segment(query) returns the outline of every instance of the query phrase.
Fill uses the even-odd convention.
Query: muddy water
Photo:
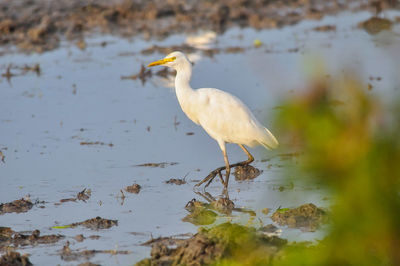
[[[172,89],[161,87],[159,78],[148,79],[143,85],[139,80],[121,80],[121,76],[128,76],[138,72],[141,65],[162,57],[162,54],[143,55],[139,52],[154,44],[165,46],[184,44],[187,36],[177,35],[162,41],[127,40],[106,36],[93,36],[86,40],[86,49],[82,50],[66,42],[59,49],[39,55],[9,54],[0,57],[1,72],[6,73],[7,67],[11,65],[10,72],[16,75],[8,79],[2,75],[0,82],[0,149],[5,157],[4,163],[0,162],[0,202],[4,203],[27,196],[33,201],[44,201],[25,213],[8,213],[0,216],[0,225],[10,227],[15,231],[27,232],[39,229],[42,234],[61,234],[67,237],[53,245],[26,246],[20,249],[20,253],[29,253],[31,262],[38,265],[49,264],[72,264],[61,259],[60,252],[66,241],[70,242],[70,249],[79,251],[87,249],[129,251],[129,254],[96,254],[90,261],[96,263],[129,265],[148,255],[151,249],[140,245],[152,237],[176,235],[197,232],[197,226],[180,220],[188,214],[184,207],[192,198],[203,199],[192,191],[193,185],[215,168],[223,165],[223,158],[217,144],[200,128],[187,119],[180,109]],[[372,36],[357,27],[358,23],[369,18],[370,14],[361,12],[356,14],[346,13],[336,17],[327,17],[320,21],[305,21],[295,26],[277,30],[257,31],[250,29],[232,29],[210,42],[210,48],[242,47],[245,51],[238,53],[217,53],[213,57],[199,56],[195,63],[192,87],[217,87],[238,95],[268,127],[268,117],[276,112],[278,100],[291,94],[305,85],[307,74],[320,66],[306,64],[310,58],[324,58],[326,73],[332,75],[346,71],[343,66],[356,67],[361,77],[372,86],[371,92],[390,97],[400,83],[396,66],[400,55],[392,52],[400,49],[399,26],[394,27],[395,34],[385,32]],[[278,156],[289,151],[282,150],[267,152],[261,148],[251,149],[256,159],[254,166],[264,172],[253,181],[236,182],[231,178],[229,194],[237,207],[245,207],[256,212],[256,219],[245,213],[235,212],[230,216],[219,216],[215,223],[231,220],[245,224],[264,225],[271,223],[270,214],[279,207],[294,207],[310,202],[322,207],[329,207],[329,193],[316,184],[301,183],[296,176],[291,181],[282,180],[281,172],[297,159]],[[118,221],[118,226],[96,231],[82,227],[57,229],[52,227],[80,222],[97,216]],[[292,240],[312,240],[323,237],[323,230],[309,232],[283,227],[282,237]],[[239,148],[232,145],[227,147],[231,162],[242,160],[246,157]],[[89,200],[60,202],[64,198],[73,198],[85,188],[92,190]],[[219,182],[213,182],[207,190],[214,198],[219,195],[222,187]],[[141,186],[139,194],[124,192],[124,200],[120,190],[135,183]],[[40,75],[32,71],[25,73],[16,67],[31,66],[40,63]],[[336,31],[318,32],[312,28],[336,24]],[[187,184],[177,185],[164,183],[171,178],[185,178]],[[81,243],[73,238],[82,233],[86,239]],[[255,39],[262,41],[262,47],[252,47]],[[137,165],[166,162],[158,167]],[[386,12],[387,17],[400,16],[399,12]],[[268,215],[261,211],[265,208],[272,210]],[[99,235],[99,239],[90,239],[90,235]]]

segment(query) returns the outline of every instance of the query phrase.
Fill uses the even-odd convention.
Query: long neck
[[[190,84],[190,82],[192,71],[192,67],[190,62],[185,62],[185,64],[183,64],[176,69],[177,72],[175,80],[175,87],[177,98],[181,105],[184,104],[185,100],[189,99],[190,97],[189,96],[195,91],[191,88]]]

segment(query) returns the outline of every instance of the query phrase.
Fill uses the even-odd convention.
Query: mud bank
[[[27,1],[5,0],[0,3],[0,45],[11,44],[17,45],[21,50],[41,52],[57,48],[61,39],[75,40],[76,45],[82,49],[86,47],[83,37],[86,32],[99,31],[103,33],[110,33],[122,36],[132,36],[140,34],[147,38],[162,38],[174,33],[191,32],[202,29],[207,30],[213,30],[220,33],[233,26],[261,28],[274,28],[294,24],[304,19],[320,19],[326,14],[334,14],[343,10],[369,10],[374,11],[378,8],[367,1],[354,0],[350,1],[298,1],[294,0],[282,1],[266,1],[268,2],[237,0],[239,1],[182,1],[178,0],[168,1],[153,0],[149,1],[133,0],[94,1],[63,0],[59,1],[37,0]],[[378,9],[392,8],[398,5],[393,0],[391,4],[383,0]]]

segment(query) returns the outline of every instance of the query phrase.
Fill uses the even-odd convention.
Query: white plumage
[[[249,158],[244,164],[248,164],[253,161],[253,157],[242,145],[253,147],[260,144],[268,149],[272,149],[278,147],[278,142],[271,132],[266,128],[256,119],[247,106],[243,104],[241,100],[230,94],[221,90],[213,88],[204,88],[193,90],[189,84],[192,72],[192,64],[182,52],[172,52],[163,59],[152,63],[148,66],[162,65],[173,68],[177,71],[175,82],[175,88],[177,97],[180,105],[184,113],[195,123],[201,125],[208,134],[217,141],[224,155],[226,166],[221,168],[226,169],[226,179],[224,182],[220,173],[221,180],[227,189],[229,179],[230,167],[226,153],[225,143],[236,143],[245,151]],[[198,184],[209,180],[204,180]]]

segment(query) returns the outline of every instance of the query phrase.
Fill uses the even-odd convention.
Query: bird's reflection
[[[204,201],[193,199],[188,202],[184,208],[190,213],[181,220],[189,222],[195,225],[209,225],[215,222],[218,217],[230,217],[233,212],[237,212],[246,213],[252,217],[256,217],[256,213],[252,210],[244,208],[235,207],[235,204],[229,198],[228,191],[224,189],[221,195],[216,198],[208,192],[203,192],[193,191],[199,196],[204,199]]]

